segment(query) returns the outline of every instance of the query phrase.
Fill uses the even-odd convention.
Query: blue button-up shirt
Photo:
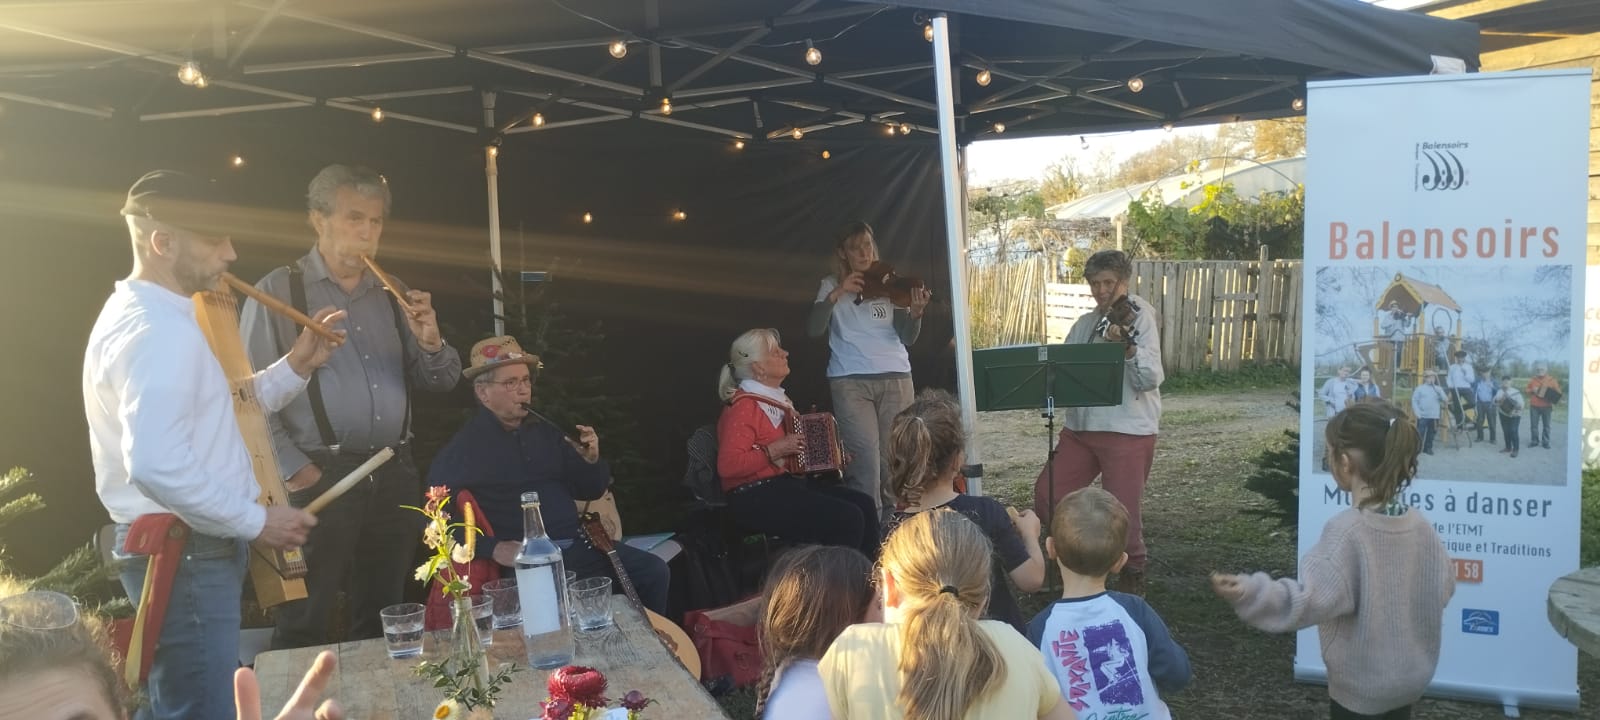
[[[523,523],[520,499],[522,492],[539,492],[541,513],[547,534],[557,542],[578,537],[577,501],[597,499],[603,495],[610,482],[609,464],[603,459],[590,464],[549,424],[531,421],[509,431],[491,412],[481,407],[435,457],[430,470],[429,484],[447,486],[453,495],[461,490],[470,490],[494,532],[478,540],[476,557],[490,559],[496,542],[523,540]],[[460,521],[459,513],[454,513],[454,521]]]

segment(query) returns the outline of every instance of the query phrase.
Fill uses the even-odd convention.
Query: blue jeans
[[[235,716],[232,677],[239,665],[240,603],[247,561],[247,545],[241,540],[192,533],[174,579],[147,686],[149,704],[138,709],[136,720],[163,720],[167,718],[230,718]],[[147,566],[147,556],[119,554],[121,584],[136,606],[141,595]],[[129,526],[118,525],[115,548],[122,548]]]
[[[1417,423],[1418,431],[1422,438],[1423,445],[1422,452],[1430,454],[1433,452],[1433,442],[1436,432],[1439,418],[1418,418]]]

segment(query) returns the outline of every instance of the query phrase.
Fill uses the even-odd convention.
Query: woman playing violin
[[[887,440],[894,417],[913,402],[914,392],[907,347],[918,339],[922,316],[932,294],[923,287],[911,288],[906,306],[897,306],[888,297],[862,298],[869,282],[864,273],[879,259],[872,228],[862,221],[844,227],[837,241],[830,274],[822,279],[808,322],[808,333],[815,339],[827,334],[831,352],[827,369],[833,409],[844,447],[855,459],[846,471],[846,484],[872,497],[881,517],[893,511],[894,500],[887,482]]]
[[[729,504],[741,526],[803,543],[854,547],[870,558],[876,557],[879,540],[879,521],[871,497],[843,486],[821,484],[812,479],[791,474],[783,465],[786,459],[803,453],[803,435],[793,431],[794,407],[781,385],[789,373],[788,354],[781,346],[777,330],[757,329],[745,332],[731,344],[728,361],[720,369],[718,393],[725,406],[717,426],[717,472]]]

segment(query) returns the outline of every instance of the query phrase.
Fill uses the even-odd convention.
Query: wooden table
[[[347,717],[369,720],[411,720],[428,717],[443,698],[440,692],[412,671],[421,659],[441,659],[449,632],[426,633],[423,657],[391,660],[382,638],[327,646],[267,652],[258,656],[255,668],[261,688],[264,713],[275,714],[284,705],[319,652],[328,648],[337,652],[339,667],[327,694],[341,703]],[[588,633],[577,633],[577,652],[572,664],[598,668],[608,679],[607,696],[615,700],[634,689],[657,701],[644,712],[646,719],[726,719],[719,705],[661,644],[650,627],[622,595],[612,598],[616,627]],[[497,720],[524,720],[541,716],[538,703],[547,697],[546,684],[550,672],[527,667],[520,627],[496,631],[489,653],[491,672],[507,661],[522,667],[504,688],[494,714]]]
[[[1555,581],[1549,589],[1547,612],[1550,623],[1557,632],[1582,651],[1594,656],[1600,656],[1600,567],[1590,567],[1569,574]]]

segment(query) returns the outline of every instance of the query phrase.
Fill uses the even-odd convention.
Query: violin
[[[1131,347],[1137,344],[1138,333],[1134,326],[1142,309],[1127,296],[1123,295],[1111,304],[1106,313],[1100,320],[1095,329],[1095,333],[1111,342],[1123,342]]]
[[[899,276],[891,265],[880,260],[874,262],[863,273],[864,287],[854,302],[858,305],[864,301],[879,298],[887,298],[895,305],[901,307],[910,307],[912,300],[913,291],[926,288],[923,279],[911,276]]]

